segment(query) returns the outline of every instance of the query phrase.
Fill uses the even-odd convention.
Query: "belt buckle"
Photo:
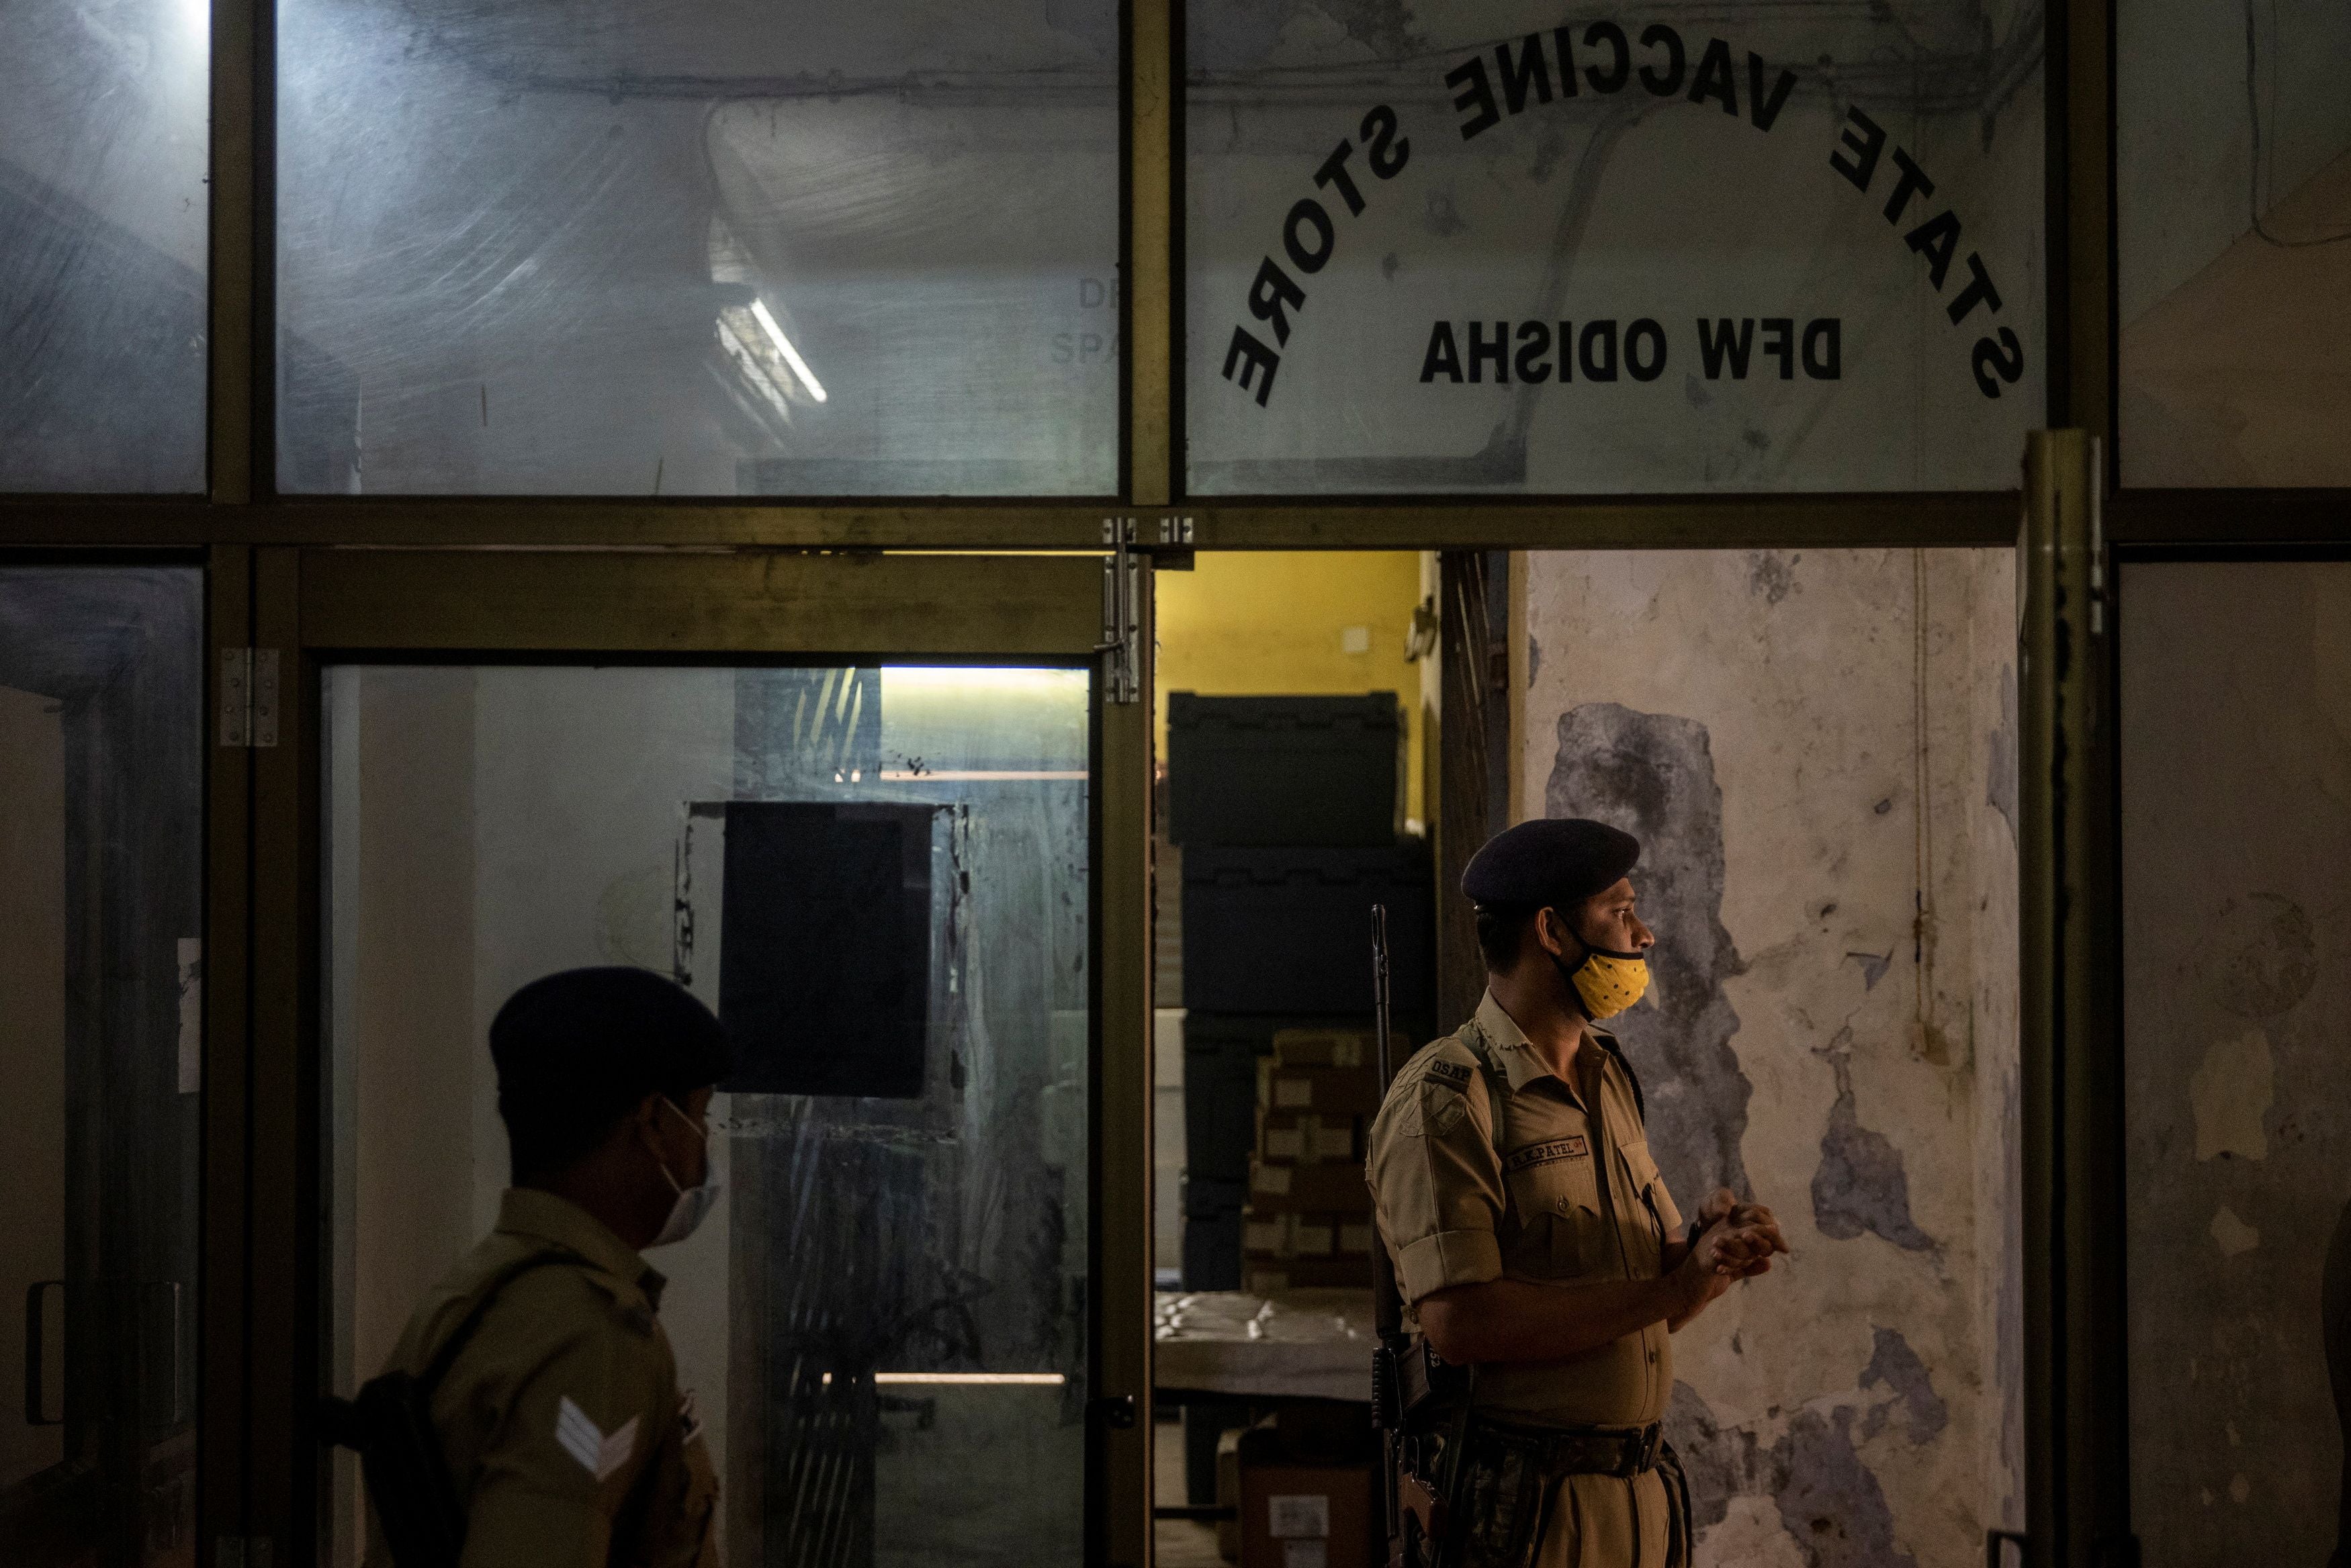
[[[1634,1452],[1632,1474],[1635,1475],[1656,1468],[1662,1439],[1662,1423],[1652,1423],[1641,1432],[1637,1446]]]

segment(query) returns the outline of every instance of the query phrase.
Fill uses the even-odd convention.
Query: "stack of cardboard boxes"
[[[1256,1144],[1250,1164],[1244,1234],[1244,1287],[1259,1293],[1301,1288],[1367,1288],[1373,1238],[1369,1194],[1364,1168],[1366,1133],[1380,1103],[1374,1036],[1371,1031],[1292,1028],[1273,1034],[1271,1054],[1259,1062]]]

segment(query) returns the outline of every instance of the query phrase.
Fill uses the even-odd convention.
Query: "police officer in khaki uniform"
[[[731,1064],[724,1029],[705,1006],[665,979],[634,969],[588,969],[552,975],[524,987],[499,1011],[489,1033],[514,1173],[496,1228],[432,1290],[416,1310],[388,1365],[418,1376],[445,1361],[429,1400],[432,1423],[465,1520],[462,1568],[716,1568],[716,1480],[690,1396],[678,1390],[674,1355],[656,1316],[664,1280],[639,1256],[643,1250],[684,1240],[712,1206],[705,1118],[713,1086]],[[379,1523],[371,1520],[369,1568],[394,1568]]]
[[[1691,1550],[1687,1487],[1659,1426],[1674,1385],[1670,1335],[1739,1280],[1765,1272],[1784,1243],[1771,1210],[1718,1189],[1687,1229],[1646,1144],[1640,1090],[1614,1039],[1594,1023],[1631,1006],[1645,992],[1651,933],[1635,914],[1636,840],[1606,824],[1574,819],[1527,822],[1495,837],[1470,861],[1461,885],[1475,905],[1489,987],[1471,1022],[1416,1054],[1396,1075],[1371,1134],[1367,1165],[1379,1224],[1411,1323],[1441,1363],[1472,1368],[1468,1410],[1444,1468],[1452,1479],[1444,1562],[1468,1568],[1684,1568]]]

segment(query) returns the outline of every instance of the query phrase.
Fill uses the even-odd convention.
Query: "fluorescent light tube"
[[[755,298],[751,307],[752,313],[814,400],[820,404],[828,400],[826,391],[795,347],[786,336],[762,300]]]

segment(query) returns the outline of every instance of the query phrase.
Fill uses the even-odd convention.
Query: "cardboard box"
[[[1374,1231],[1368,1215],[1266,1211],[1252,1208],[1242,1226],[1242,1245],[1246,1257],[1260,1261],[1340,1256],[1368,1257]]]
[[[1373,1030],[1296,1029],[1280,1030],[1272,1037],[1273,1059],[1281,1067],[1327,1067],[1377,1070],[1376,1036]],[[1413,1052],[1404,1034],[1391,1033],[1391,1065],[1401,1067]]]
[[[1300,1289],[1369,1289],[1371,1282],[1371,1258],[1367,1255],[1270,1260],[1245,1259],[1244,1288],[1256,1294],[1274,1294]]]
[[[1244,1258],[1263,1261],[1331,1257],[1336,1251],[1338,1224],[1334,1217],[1286,1213],[1259,1216],[1253,1212],[1243,1224]]]
[[[1375,1525],[1371,1468],[1366,1465],[1250,1464],[1245,1461],[1239,1466],[1239,1568],[1374,1568]]]
[[[1321,1114],[1327,1116],[1376,1115],[1381,1093],[1373,1072],[1358,1068],[1281,1066],[1270,1057],[1260,1061],[1258,1105],[1264,1111]]]
[[[1261,1109],[1258,1112],[1258,1158],[1299,1165],[1327,1162],[1363,1165],[1367,1118],[1361,1116],[1326,1116],[1311,1112],[1290,1112]]]
[[[1234,1511],[1231,1516],[1219,1518],[1215,1524],[1219,1557],[1227,1563],[1238,1562],[1240,1540],[1238,1511],[1240,1495],[1240,1471],[1239,1443],[1245,1433],[1243,1428],[1230,1428],[1220,1434],[1217,1444],[1215,1501],[1218,1507]]]
[[[1316,1212],[1332,1215],[1368,1215],[1373,1199],[1363,1167],[1357,1164],[1323,1163],[1299,1165],[1260,1160],[1253,1164],[1247,1203],[1252,1212]]]

